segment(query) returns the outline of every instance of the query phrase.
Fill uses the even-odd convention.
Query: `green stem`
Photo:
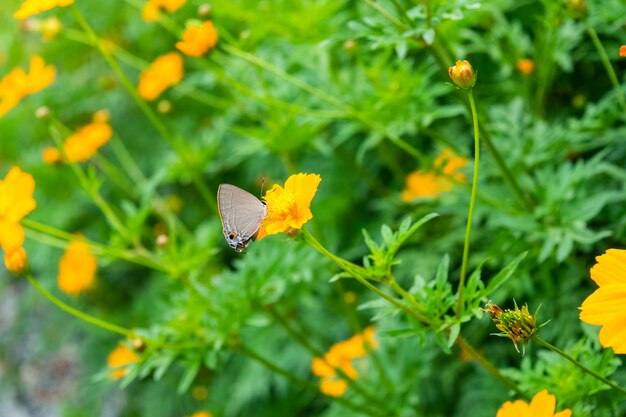
[[[468,96],[470,104],[473,122],[474,132],[474,147],[475,152],[474,165],[473,180],[467,221],[465,235],[459,284],[458,287],[458,297],[456,309],[456,318],[460,318],[464,294],[465,279],[466,277],[469,252],[470,238],[473,220],[475,205],[478,182],[480,155],[480,145],[479,130],[477,118],[477,114],[474,100],[471,88],[468,92]]]
[[[542,346],[560,355],[580,369],[582,371],[590,375],[608,385],[623,394],[626,394],[626,390],[614,382],[590,369],[586,367],[579,362],[571,356],[565,352],[556,347],[537,336],[532,339]]]
[[[87,34],[91,42],[99,51],[125,88],[159,133],[162,138],[173,148],[185,164],[192,164],[184,150],[181,150],[178,141],[169,132],[152,109],[139,95],[137,91],[110,52],[101,41],[75,5],[70,6],[78,23]],[[209,192],[205,184],[200,179],[194,170],[192,181],[205,200],[207,204],[216,215],[218,212],[216,198]]]
[[[586,28],[589,35],[601,59],[606,71],[615,91],[617,98],[625,113],[626,113],[626,98],[620,84],[614,69],[610,61],[610,59],[595,30],[588,22]]]
[[[364,0],[367,4],[376,10],[382,15],[390,21],[400,28],[404,30],[409,30],[409,27],[405,24],[376,2],[372,0]]]
[[[31,273],[27,273],[27,278],[32,285],[46,298],[51,302],[66,312],[76,317],[81,320],[106,330],[120,334],[129,337],[132,335],[132,331],[89,315],[66,304],[48,291],[37,281]]]

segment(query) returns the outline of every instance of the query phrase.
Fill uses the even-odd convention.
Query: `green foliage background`
[[[449,85],[447,69],[457,59],[468,59],[479,73],[474,93],[485,137],[496,147],[518,188],[517,193],[484,141],[476,215],[471,239],[470,270],[482,268],[472,279],[460,334],[518,386],[528,399],[544,388],[557,397],[558,409],[571,408],[576,416],[621,416],[626,412],[623,398],[557,355],[530,342],[523,358],[506,339],[492,338],[493,324],[478,308],[489,298],[503,307],[527,303],[533,312],[540,304],[541,336],[579,359],[587,367],[626,385],[622,361],[597,343],[597,329],[580,323],[577,308],[595,288],[587,271],[604,249],[625,247],[625,144],[624,65],[616,52],[625,41],[623,0],[569,1],[319,0],[303,1],[213,0],[211,15],[221,37],[217,48],[204,58],[185,58],[185,79],[160,97],[171,101],[172,111],[157,115],[173,139],[165,142],[84,32],[70,7],[45,13],[60,17],[64,31],[47,43],[10,17],[20,2],[4,0],[0,6],[0,74],[26,65],[30,56],[40,54],[58,69],[55,84],[27,99],[0,120],[0,175],[16,164],[35,177],[37,208],[28,218],[71,233],[78,232],[110,249],[99,260],[97,283],[89,292],[71,300],[56,289],[57,262],[64,246],[29,228],[26,245],[33,272],[44,286],[74,307],[130,329],[149,340],[141,361],[119,385],[107,380],[106,357],[121,338],[72,318],[49,303],[26,282],[0,271],[0,294],[6,299],[0,348],[1,390],[29,404],[53,404],[59,415],[70,417],[102,415],[172,417],[207,409],[217,416],[361,415],[355,410],[309,388],[319,380],[310,371],[312,356],[375,322],[380,343],[358,381],[368,395],[351,388],[343,397],[381,416],[492,416],[514,393],[473,361],[462,361],[457,345],[448,348],[444,333],[426,328],[349,277],[329,282],[341,270],[302,239],[277,234],[254,244],[243,254],[234,253],[223,240],[219,216],[196,187],[199,181],[213,196],[219,183],[233,183],[258,195],[262,176],[269,183],[281,183],[293,172],[319,173],[322,178],[307,229],[334,254],[373,270],[391,265],[398,283],[426,304],[432,316],[449,316],[451,328],[460,329],[452,320],[469,198],[469,186],[460,186],[436,199],[403,203],[399,197],[409,172],[428,167],[443,147],[473,159],[472,123],[463,94]],[[184,8],[156,23],[140,20],[141,0],[102,2],[78,0],[75,5],[100,37],[121,47],[112,54],[135,86],[141,68],[172,49],[188,19],[198,19],[199,1],[188,1]],[[83,170],[130,232],[121,235],[110,225],[68,166],[46,165],[41,160],[41,149],[54,144],[49,122],[35,118],[35,109],[44,105],[71,130],[87,123],[95,110],[109,109],[115,137]],[[166,271],[120,260],[114,250],[136,254],[145,249]],[[120,154],[121,142],[146,177],[145,182],[126,177]],[[432,212],[440,214],[410,234],[394,234],[408,215],[415,221]],[[497,290],[488,283],[523,252],[529,252]],[[261,364],[246,348],[310,384],[302,386]],[[593,35],[597,35],[617,74],[620,89],[613,87]],[[176,197],[183,201],[179,214],[162,216],[157,208]],[[168,226],[171,240],[164,249],[156,245],[158,223]],[[525,76],[515,68],[519,59],[532,58],[536,71]],[[208,388],[208,398],[196,400],[190,392],[199,385]],[[402,142],[418,150],[418,158],[396,144]],[[375,263],[389,254],[388,264]],[[26,377],[34,372],[36,387]]]

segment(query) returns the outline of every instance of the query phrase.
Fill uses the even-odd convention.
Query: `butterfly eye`
[[[237,233],[233,231],[234,232],[230,232],[228,236],[231,240],[236,238],[237,237]]]

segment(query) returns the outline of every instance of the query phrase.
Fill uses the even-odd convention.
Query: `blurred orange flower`
[[[194,413],[189,417],[211,417],[213,416],[212,413],[204,411],[199,411]]]
[[[19,273],[23,271],[26,265],[28,257],[24,249],[21,247],[17,249],[10,252],[5,253],[4,261],[6,267],[8,271],[15,273]]]
[[[257,238],[259,240],[266,236],[275,234],[293,229],[300,229],[306,222],[310,220],[313,216],[310,210],[310,205],[319,185],[321,178],[319,174],[301,174],[292,175],[286,180],[284,188],[276,184],[266,193],[263,199],[266,201],[268,214],[262,223],[258,233]]]
[[[183,64],[182,57],[176,51],[160,56],[151,64],[149,68],[141,73],[138,88],[139,94],[144,98],[151,101],[155,99],[167,88],[180,82],[183,76]]]
[[[434,170],[430,171],[418,170],[411,173],[407,176],[405,189],[403,191],[401,197],[404,202],[409,202],[417,198],[429,197],[436,198],[440,194],[448,191],[452,189],[455,183],[466,181],[466,175],[457,171],[466,166],[468,161],[467,158],[457,156],[452,150],[445,148],[434,161]]]
[[[626,45],[622,45],[621,47],[620,45],[619,53],[620,57],[626,57]]]
[[[198,25],[190,25],[183,34],[183,41],[181,41],[176,43],[176,48],[188,56],[194,56],[198,57],[203,55],[217,44],[218,36],[217,31],[212,22],[210,20]]]
[[[572,411],[568,409],[555,413],[556,403],[555,397],[547,392],[547,390],[543,390],[535,395],[529,404],[521,400],[517,400],[513,402],[509,401],[505,402],[497,412],[496,417],[571,417]]]
[[[24,231],[19,222],[37,206],[33,196],[35,185],[33,177],[30,174],[22,172],[20,168],[13,167],[7,174],[3,180],[0,180],[0,245],[6,253],[12,252],[20,248],[24,240]]]
[[[516,64],[517,68],[522,74],[527,75],[528,75],[534,72],[534,61],[530,59],[519,59]]]
[[[75,0],[25,0],[17,11],[14,13],[13,17],[21,20],[26,18],[57,7],[64,7],[73,4]]]
[[[99,111],[93,115],[91,123],[79,129],[67,139],[63,145],[63,150],[62,155],[57,148],[48,147],[43,150],[42,157],[45,163],[68,162],[81,162],[89,159],[104,145],[111,139],[113,131],[111,127],[108,123],[108,111]]]
[[[623,307],[626,303],[626,250],[610,249],[603,255],[596,257],[597,262],[590,271],[591,277],[599,287],[585,300],[580,308],[581,312],[579,317],[584,322],[602,327],[599,333],[600,343],[606,348],[611,347],[616,354],[626,354],[626,329],[623,324],[626,320],[626,311]]]
[[[352,363],[354,359],[366,357],[369,350],[374,349],[378,347],[378,343],[375,338],[375,326],[369,326],[361,333],[355,335],[347,340],[336,343],[330,348],[323,358],[314,358],[311,364],[311,369],[313,374],[323,379],[320,382],[320,391],[328,395],[338,397],[342,395],[347,390],[348,384],[346,380],[338,377],[336,369],[338,369],[350,379],[356,379],[358,376],[358,372]]]
[[[78,238],[71,241],[59,263],[59,273],[57,281],[60,289],[68,295],[76,295],[91,285],[93,281],[97,267],[97,260],[92,254],[88,245],[83,241]]]
[[[46,66],[44,61],[40,56],[36,55],[30,58],[30,68],[28,74],[20,68],[15,68],[0,81],[0,117],[17,105],[24,97],[39,91],[51,84],[55,78],[55,69],[52,65]]]
[[[125,344],[121,343],[108,355],[107,364],[111,369],[110,378],[114,380],[120,379],[128,373],[126,366],[135,362],[139,361],[139,357],[130,349]]]
[[[142,18],[146,21],[152,21],[157,20],[160,16],[160,11],[164,9],[171,13],[175,12],[177,10],[185,4],[187,0],[148,0],[144,6],[141,13]]]

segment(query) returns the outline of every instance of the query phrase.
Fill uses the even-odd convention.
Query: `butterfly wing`
[[[267,211],[266,206],[260,200],[250,193],[240,188],[230,184],[221,184],[218,189],[218,206],[222,222],[224,235],[230,246],[239,251],[243,250],[257,235],[261,222],[265,218]]]

